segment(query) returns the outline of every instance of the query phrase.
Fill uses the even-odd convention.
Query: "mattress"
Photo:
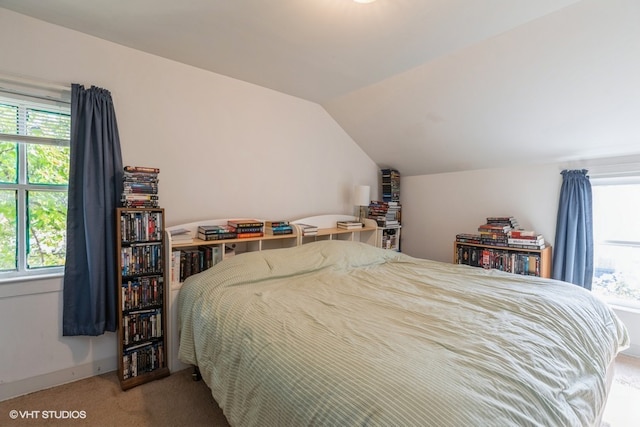
[[[597,425],[605,405],[607,393],[607,368],[619,351],[630,344],[627,331],[611,309],[587,290],[563,282],[420,259],[356,242],[322,241],[291,248],[247,253],[225,260],[207,271],[188,278],[179,294],[180,342],[179,359],[197,366],[231,426],[353,426],[582,426]]]

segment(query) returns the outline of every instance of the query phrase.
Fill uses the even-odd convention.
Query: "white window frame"
[[[624,164],[610,165],[595,167],[593,172],[589,173],[590,180],[592,187],[599,186],[606,186],[625,185],[629,184],[640,185],[640,163],[626,163]],[[609,296],[603,297],[609,304],[617,307],[635,310],[640,310],[640,301],[636,302],[626,299],[617,298]],[[640,241],[621,241],[609,242],[613,244],[640,246]],[[594,264],[594,275],[596,266]],[[596,245],[598,242],[594,242]]]
[[[51,277],[61,277],[64,272],[64,266],[32,268],[27,268],[27,192],[32,191],[68,191],[68,185],[40,184],[28,184],[27,179],[27,145],[32,144],[37,144],[63,146],[69,146],[69,140],[43,137],[28,136],[23,134],[15,135],[1,134],[3,141],[18,143],[18,182],[8,184],[0,183],[0,189],[17,190],[17,266],[16,270],[0,272],[0,285],[34,279],[45,279]],[[25,107],[66,114],[70,114],[70,89],[61,87],[43,86],[29,82],[8,80],[0,76],[0,102],[10,104],[23,103]]]

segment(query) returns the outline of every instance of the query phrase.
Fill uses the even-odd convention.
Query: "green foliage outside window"
[[[0,246],[0,271],[17,270],[18,251],[22,251],[26,259],[27,269],[64,265],[66,244],[67,187],[69,176],[69,158],[70,150],[68,146],[46,145],[6,141],[0,141],[0,182],[3,186],[0,190],[0,238],[2,242]],[[50,111],[0,104],[0,133],[11,135],[25,135],[69,140],[70,118],[68,114],[62,114]],[[24,200],[26,248],[18,248],[18,221],[20,197]],[[26,167],[26,179],[20,183],[20,167]],[[20,161],[20,150],[24,150],[24,162]]]
[[[17,230],[17,224],[16,195],[14,190],[0,190],[0,241],[3,243],[0,246],[0,271],[12,270],[16,270],[17,240],[16,236]],[[0,157],[0,162],[4,159]]]

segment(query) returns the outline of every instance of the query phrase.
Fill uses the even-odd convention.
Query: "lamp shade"
[[[355,187],[354,192],[354,206],[368,206],[370,202],[370,186],[360,185]]]

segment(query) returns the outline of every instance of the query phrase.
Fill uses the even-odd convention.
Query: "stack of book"
[[[360,222],[348,221],[337,221],[337,228],[344,229],[352,230],[353,229],[360,229],[362,228],[364,224]]]
[[[198,239],[207,241],[212,240],[235,239],[237,235],[235,231],[231,226],[227,225],[200,225],[197,230],[198,232]]]
[[[264,230],[266,234],[274,235],[278,235],[293,234],[293,228],[288,221],[281,220],[279,221],[266,221]]]
[[[306,236],[317,235],[318,233],[319,228],[316,226],[307,224],[299,223],[298,222],[297,226],[300,227],[302,236]]]
[[[401,205],[397,202],[375,201],[371,201],[368,210],[368,218],[375,220],[379,227],[392,227],[400,225]]]
[[[126,208],[159,208],[158,191],[158,179],[159,169],[153,167],[131,166],[124,166],[123,191],[121,199],[122,206]]]
[[[253,219],[238,219],[236,220],[229,220],[228,224],[236,234],[236,238],[240,239],[243,238],[262,237],[264,234],[263,230],[264,226],[263,222]]]
[[[488,217],[485,224],[480,225],[478,228],[482,244],[494,246],[508,246],[508,234],[512,229],[517,228],[518,224],[517,220],[513,217]]]
[[[536,232],[532,230],[522,230],[511,230],[508,234],[508,246],[511,247],[523,249],[536,249],[534,250],[544,249],[546,245],[543,235]]]
[[[193,238],[190,231],[181,227],[180,229],[170,230],[171,239],[173,244],[180,243],[189,243],[193,242]]]

